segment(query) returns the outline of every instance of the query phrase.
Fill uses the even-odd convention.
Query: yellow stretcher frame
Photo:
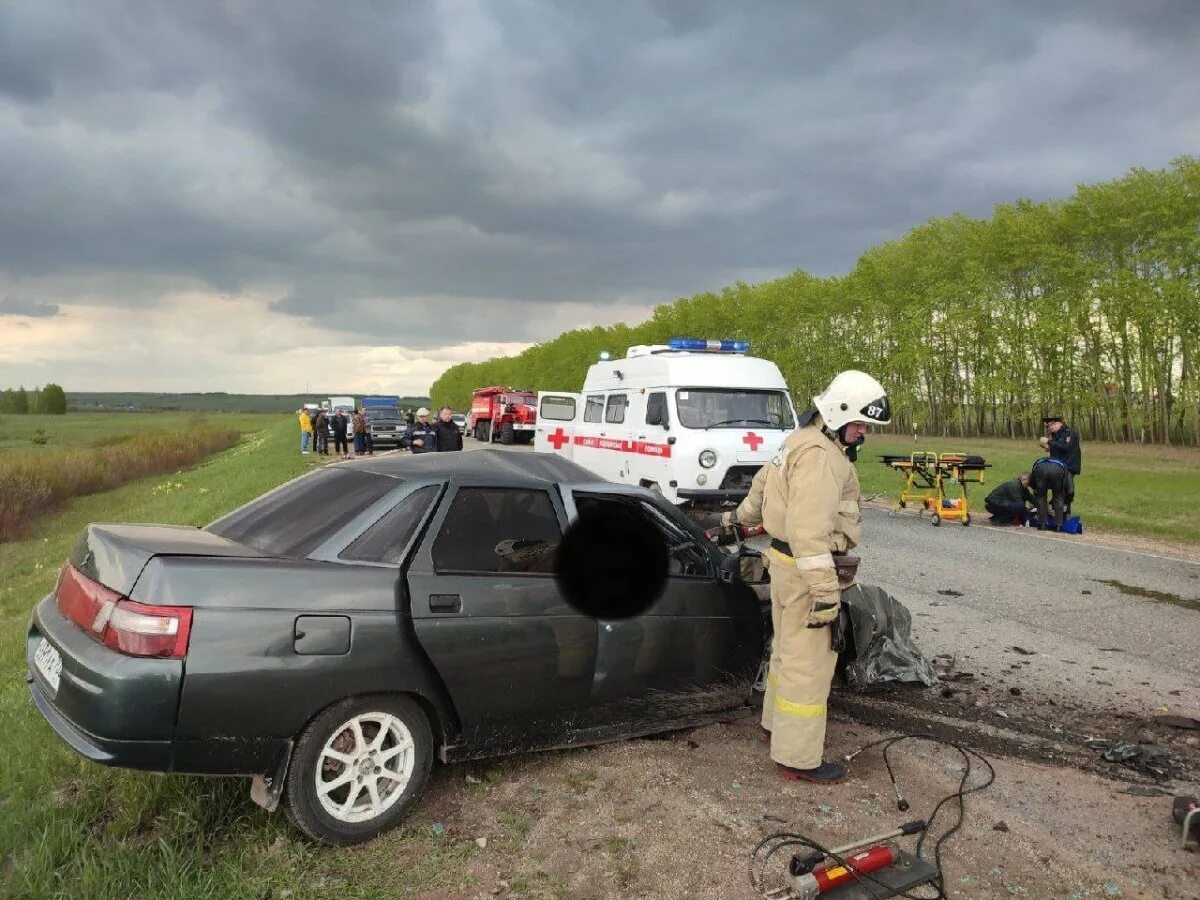
[[[958,452],[937,453],[929,451],[917,451],[906,457],[882,457],[883,463],[901,472],[905,480],[896,509],[905,509],[910,502],[920,501],[922,514],[927,509],[932,515],[932,525],[939,526],[943,519],[960,521],[962,525],[969,526],[971,521],[967,484],[984,484],[984,471],[989,465],[980,457]],[[958,484],[958,497],[946,498],[946,481]],[[947,499],[953,505],[947,506]]]

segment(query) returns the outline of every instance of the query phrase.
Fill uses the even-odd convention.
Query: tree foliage
[[[800,404],[843,368],[861,368],[879,377],[893,398],[894,428],[951,436],[1038,434],[1042,415],[1061,414],[1088,437],[1131,441],[1200,443],[1200,159],[1183,157],[1164,170],[1135,169],[1119,180],[1080,187],[1067,201],[1003,203],[985,221],[960,215],[930,220],[897,239],[866,251],[848,275],[819,279],[802,271],[759,285],[739,284],[656,307],[646,323],[572,330],[514,356],[456,365],[431,386],[432,403],[466,408],[474,388],[491,384],[578,392],[588,367],[604,349],[619,357],[633,344],[661,343],[674,335],[749,339],[754,355],[775,360]]]

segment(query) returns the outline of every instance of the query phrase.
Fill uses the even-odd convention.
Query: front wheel
[[[938,511],[935,509],[933,512],[932,525],[936,527],[940,526],[941,522],[941,517]]]
[[[502,427],[500,437],[501,444],[506,445],[512,445],[515,441],[515,430],[512,423],[505,423]]]
[[[428,720],[419,706],[410,698],[380,696],[345,700],[325,710],[306,728],[296,745],[286,780],[286,799],[289,816],[299,829],[314,840],[339,845],[363,843],[400,822],[426,786],[433,760],[433,738]]]

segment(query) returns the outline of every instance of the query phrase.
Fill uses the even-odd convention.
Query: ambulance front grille
[[[749,490],[752,481],[761,466],[757,465],[730,466],[723,479],[720,488],[724,490]]]

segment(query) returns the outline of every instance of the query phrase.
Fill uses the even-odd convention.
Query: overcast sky
[[[742,280],[761,281],[802,267],[820,275],[845,272],[863,250],[933,216],[959,211],[984,216],[995,202],[1068,195],[1076,183],[1118,177],[1133,165],[1157,167],[1200,147],[1200,2],[966,3],[643,0],[447,2],[29,2],[0,5],[0,386],[55,381],[70,390],[208,390],[284,392],[336,388],[421,393],[447,365],[516,350],[575,326],[641,320],[656,303]]]

